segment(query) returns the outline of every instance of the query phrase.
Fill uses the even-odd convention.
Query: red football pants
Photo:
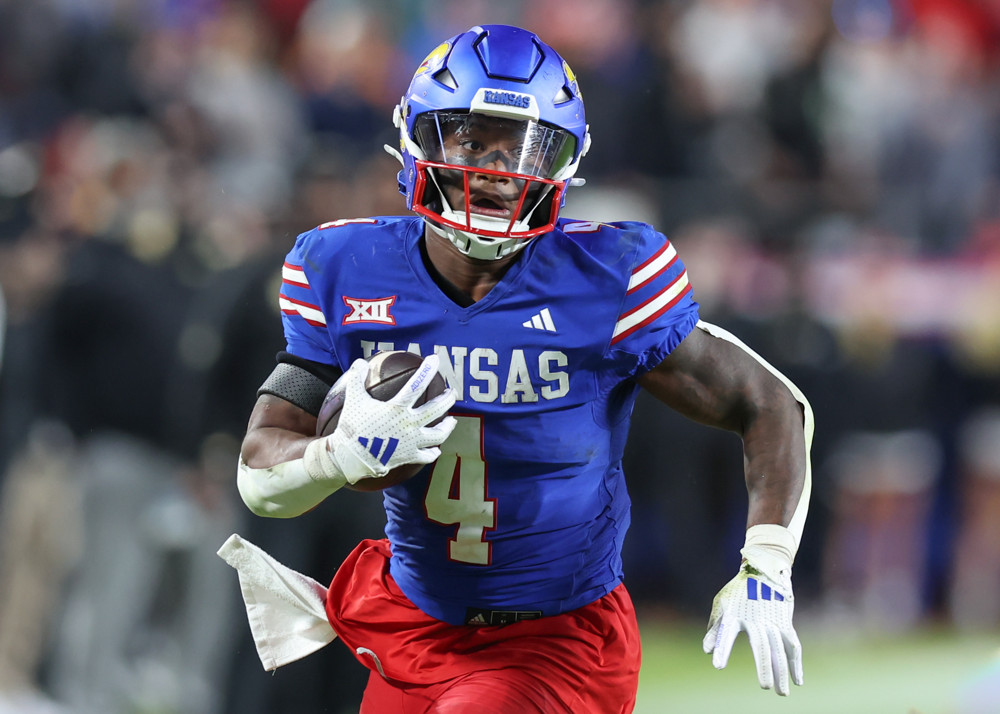
[[[632,603],[623,585],[593,603],[561,615],[520,622],[501,627],[453,626],[427,616],[406,598],[388,573],[390,552],[387,540],[364,541],[350,554],[335,576],[328,591],[326,610],[332,626],[339,637],[371,671],[360,714],[628,714],[634,708],[641,654],[639,632]]]

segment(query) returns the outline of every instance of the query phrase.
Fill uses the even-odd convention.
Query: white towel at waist
[[[324,605],[327,589],[315,580],[286,567],[255,545],[233,533],[218,551],[218,555],[237,571],[250,626],[259,657],[265,670],[270,671],[311,654],[330,643],[336,636],[327,618]]]

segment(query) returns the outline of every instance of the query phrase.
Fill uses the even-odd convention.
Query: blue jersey
[[[634,378],[659,364],[692,330],[699,316],[683,264],[666,238],[644,223],[605,224],[561,219],[554,231],[528,243],[521,256],[485,298],[464,308],[445,295],[426,269],[419,246],[425,223],[418,217],[381,217],[328,223],[300,236],[285,261],[280,305],[289,353],[346,369],[357,358],[392,349],[439,355],[446,380],[457,392],[456,429],[442,447],[442,456],[412,479],[384,491],[392,575],[405,594],[427,614],[453,624],[466,623],[482,610],[551,615],[574,609],[604,596],[622,581],[621,545],[630,521],[630,505],[621,463],[637,386]]]

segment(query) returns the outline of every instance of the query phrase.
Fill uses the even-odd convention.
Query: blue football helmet
[[[530,239],[552,230],[565,200],[566,186],[584,183],[573,176],[590,143],[583,102],[574,74],[559,54],[529,31],[505,25],[477,26],[437,46],[419,66],[392,119],[400,132],[400,151],[385,147],[404,164],[398,180],[409,209],[422,216],[431,228],[451,241],[461,252],[475,259],[495,260],[523,248]]]

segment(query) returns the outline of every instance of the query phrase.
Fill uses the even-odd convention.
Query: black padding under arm
[[[257,396],[269,394],[285,400],[313,415],[318,415],[320,408],[329,389],[342,372],[338,368],[297,357],[286,352],[280,352],[278,356],[279,363],[257,391]]]

